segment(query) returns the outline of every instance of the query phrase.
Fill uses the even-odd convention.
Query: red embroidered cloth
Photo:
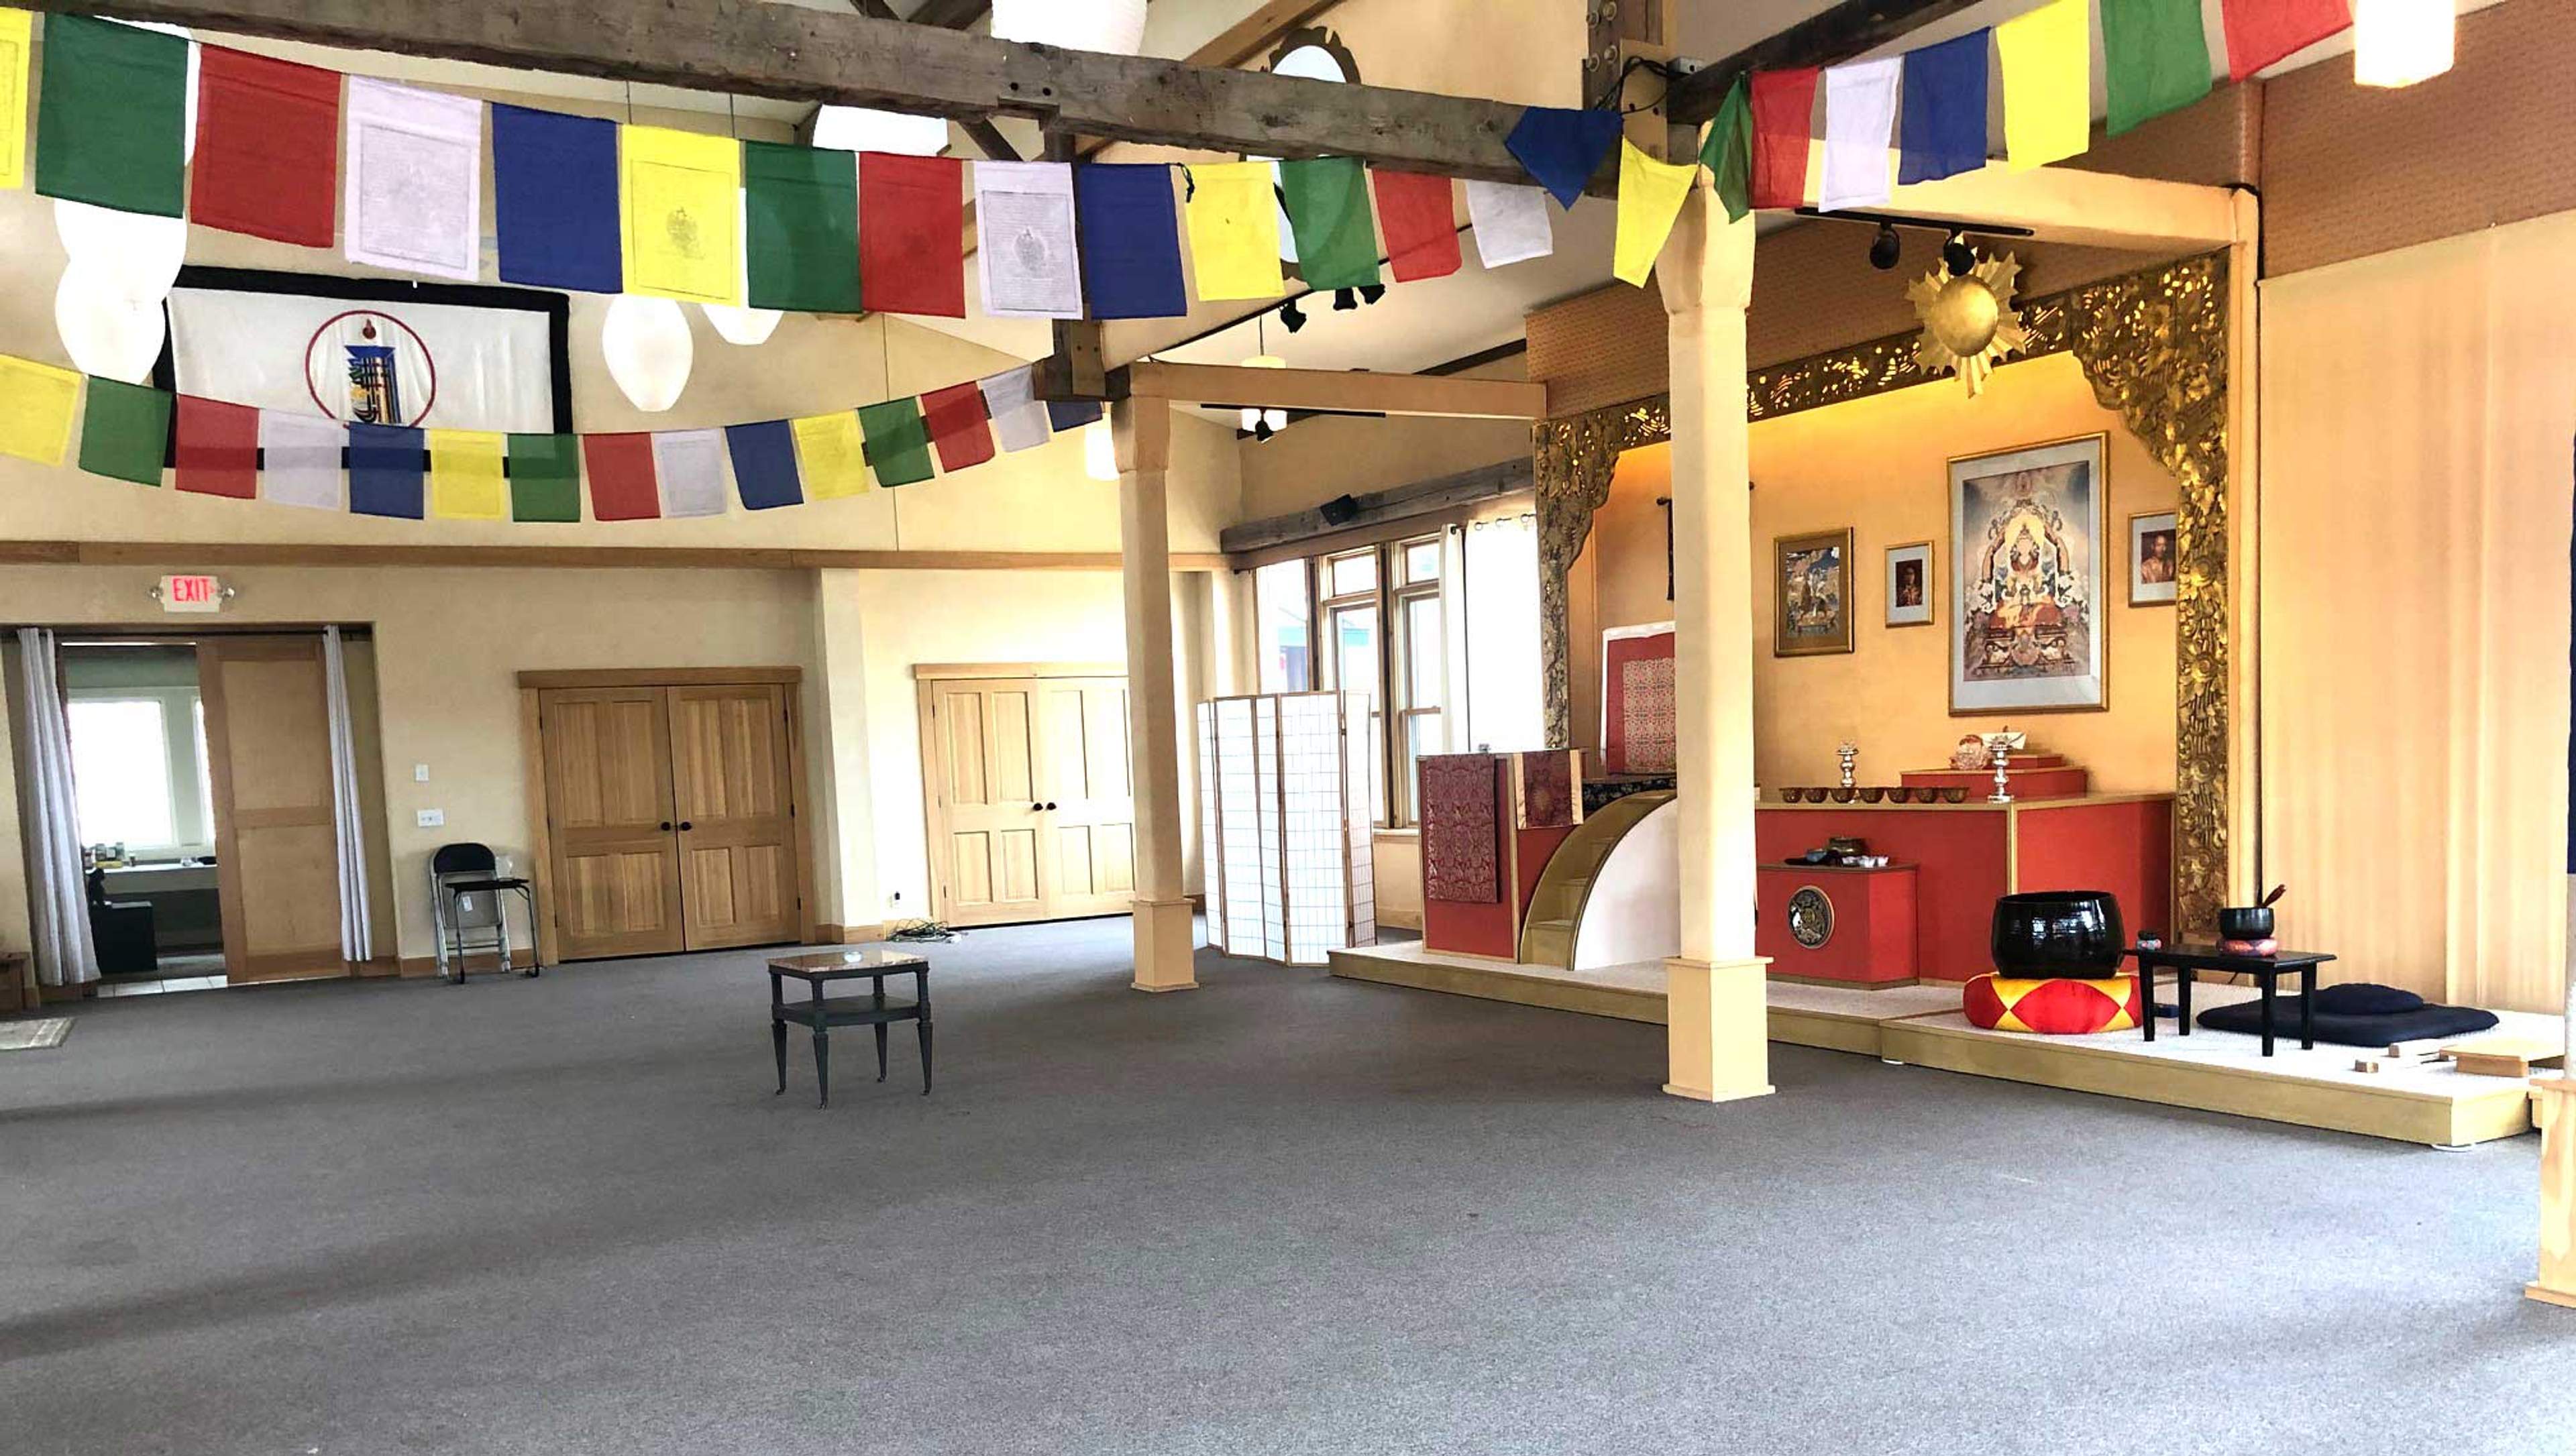
[[[1418,760],[1421,813],[1420,835],[1426,898],[1433,900],[1487,904],[1500,901],[1498,795],[1500,759],[1490,754],[1424,756]]]

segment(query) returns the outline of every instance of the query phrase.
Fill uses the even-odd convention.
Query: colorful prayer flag
[[[1754,131],[1751,203],[1754,208],[1793,209],[1805,204],[1814,100],[1821,74],[1816,68],[1753,72],[1748,91]]]
[[[566,115],[496,103],[491,106],[495,217],[499,276],[504,282],[605,294],[623,292],[617,124],[606,120]]]
[[[26,103],[30,78],[33,28],[31,12],[15,9],[0,9],[0,189],[14,190],[24,185],[26,154]]]
[[[859,313],[856,155],[846,151],[745,141],[742,151],[749,305],[756,308],[834,313]]]
[[[802,504],[803,493],[797,465],[794,431],[786,420],[775,420],[727,427],[724,433],[739,496],[746,510],[762,510]]]
[[[1096,400],[1051,400],[1044,403],[1052,431],[1057,434],[1068,433],[1088,426],[1101,420],[1105,412],[1102,403]]]
[[[629,124],[621,129],[621,173],[623,184],[622,248],[626,292],[720,305],[741,304],[742,264],[738,227],[741,211],[741,148],[735,138]]]
[[[341,76],[336,72],[207,44],[200,49],[199,99],[195,157],[190,172],[190,220],[219,229],[307,247],[328,248],[333,245]]]
[[[1275,298],[1284,292],[1274,171],[1268,162],[1196,163],[1187,170],[1190,183],[1186,212],[1197,298],[1208,301]]]
[[[1554,250],[1552,223],[1545,206],[1547,195],[1540,187],[1470,180],[1464,186],[1481,266],[1490,269],[1551,256]]]
[[[311,509],[338,511],[343,508],[343,461],[348,439],[346,427],[337,419],[312,413],[260,410],[258,428],[262,498],[275,503]]]
[[[1977,170],[1986,165],[1989,104],[1989,52],[1992,30],[1984,30],[1904,53],[1899,182],[1909,185]]]
[[[430,514],[442,519],[498,521],[505,518],[507,440],[503,434],[468,430],[436,429],[425,432],[430,468]]]
[[[2347,27],[2351,23],[2347,0],[2220,0],[2231,80],[2240,82],[2292,54]],[[40,160],[43,140],[40,121]]]
[[[1053,437],[1045,405],[1034,396],[1034,366],[1024,366],[982,379],[979,384],[985,396],[986,411],[1002,450],[1016,452],[1044,445]]]
[[[2049,0],[2046,4],[1995,27],[1996,46],[2004,82],[2006,155],[2015,168],[2037,167],[2084,153],[2091,137],[2089,12],[2084,0]]]
[[[86,382],[79,462],[84,472],[158,488],[168,456],[174,400],[168,392],[92,376]]]
[[[1286,161],[1279,164],[1285,201],[1296,245],[1301,276],[1309,288],[1319,291],[1376,286],[1381,282],[1378,243],[1363,164],[1354,157],[1329,157]]]
[[[643,433],[584,434],[579,438],[591,496],[593,519],[602,522],[659,518],[660,502],[651,437]]]
[[[856,413],[844,410],[822,415],[799,418],[789,422],[795,443],[800,476],[809,500],[839,499],[860,495],[868,489],[865,449]]]
[[[1739,75],[1730,87],[1715,116],[1699,159],[1712,173],[1713,186],[1731,222],[1740,221],[1752,210],[1751,194],[1752,186],[1753,124],[1747,77]]]
[[[82,377],[73,371],[28,360],[0,355],[0,452],[58,467],[67,453]]]
[[[1679,212],[1698,174],[1697,160],[1675,165],[1657,161],[1623,138],[1618,198],[1617,230],[1614,253],[1614,276],[1635,286],[1643,286],[1675,224]]]
[[[975,167],[979,272],[986,314],[1006,318],[1080,319],[1084,311],[1080,254],[1076,236],[1074,178],[1069,163],[976,162]]]
[[[256,498],[260,411],[250,407],[183,394],[177,398],[174,457],[176,490],[245,500]]]
[[[921,400],[926,429],[937,449],[941,471],[952,474],[992,460],[996,452],[981,383],[969,382],[922,395]]]
[[[1888,153],[1895,120],[1902,57],[1890,57],[1827,68],[1822,79],[1827,101],[1824,152],[1818,207],[1827,212],[1886,203],[1892,194]]]
[[[348,427],[348,505],[350,513],[411,520],[424,519],[426,444],[423,429],[351,422]]]
[[[45,27],[36,139],[35,191],[124,211],[174,217],[183,213],[183,136],[189,40],[84,16],[52,12]]]
[[[925,423],[917,399],[908,397],[860,408],[856,413],[864,436],[866,458],[880,486],[899,487],[930,479],[933,473]]]
[[[1369,175],[1378,219],[1386,244],[1390,270],[1398,283],[1445,277],[1461,270],[1462,254],[1455,214],[1455,189],[1449,177],[1371,168]]]
[[[1185,316],[1188,304],[1180,253],[1179,225],[1171,166],[1164,164],[1087,164],[1074,169],[1082,273],[1091,317],[1104,320]]]
[[[352,76],[347,81],[344,190],[345,256],[353,262],[468,281],[479,275],[483,104],[479,100]]]
[[[861,281],[864,304],[870,311],[952,318],[965,316],[963,250],[964,208],[962,163],[956,158],[900,156],[865,151],[859,157]]]
[[[520,522],[577,522],[581,519],[579,450],[576,436],[567,434],[514,433],[507,436],[507,461],[512,503],[512,520]]]
[[[1534,107],[1526,109],[1505,141],[1508,149],[1531,176],[1566,208],[1572,208],[1623,133],[1623,121],[1618,111]]]
[[[2117,135],[2153,117],[2194,102],[2211,90],[2211,73],[2200,0],[2101,0],[2101,20],[2108,89],[2107,133]]]
[[[662,514],[668,518],[706,517],[724,514],[724,441],[720,430],[655,431],[651,437],[655,469],[660,489]]]

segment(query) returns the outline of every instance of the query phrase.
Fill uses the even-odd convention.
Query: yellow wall
[[[2174,508],[2176,483],[2090,392],[2072,355],[2057,354],[2001,368],[1974,402],[1953,382],[1935,383],[1760,422],[1752,426],[1753,524],[1762,583],[1755,605],[1756,771],[1764,785],[1833,782],[1836,744],[1847,736],[1861,743],[1863,781],[1893,783],[1900,771],[1945,763],[1960,734],[2011,724],[2029,732],[2034,743],[2091,769],[2097,791],[2168,791],[2174,782],[2174,609],[2127,606],[2126,525],[2129,515]],[[1948,587],[1953,563],[1948,528],[1948,460],[2097,432],[2109,433],[2105,518],[2109,712],[1949,716],[1947,691]],[[1669,447],[1651,447],[1625,459],[1574,578],[1574,724],[1579,745],[1598,751],[1599,632],[1609,627],[1668,620],[1662,496],[1669,495]],[[1855,653],[1782,659],[1771,654],[1770,542],[1776,537],[1846,527],[1855,529]],[[1935,542],[1936,625],[1909,628],[1884,627],[1884,550],[1924,539]]]

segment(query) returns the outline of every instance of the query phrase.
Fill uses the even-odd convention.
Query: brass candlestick
[[[1840,787],[1847,790],[1856,787],[1855,766],[1859,748],[1855,741],[1845,740],[1836,749],[1840,762]]]
[[[1993,767],[1995,788],[1987,802],[2001,804],[2014,802],[2014,797],[2009,788],[2009,753],[2026,747],[2028,735],[2007,729],[1982,736],[1990,752]]]

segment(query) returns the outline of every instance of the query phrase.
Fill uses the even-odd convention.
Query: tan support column
[[[2576,1077],[2559,1076],[2533,1079],[2534,1114],[2542,1133],[2539,1260],[2537,1280],[2525,1288],[2530,1299],[2576,1308]]]
[[[1120,487],[1132,776],[1135,808],[1134,989],[1153,993],[1195,989],[1193,909],[1185,893],[1166,476],[1170,453],[1172,404],[1159,398],[1130,398],[1111,407]]]
[[[1682,954],[1669,962],[1669,1094],[1705,1101],[1724,1101],[1769,1094],[1765,962],[1754,955],[1755,876],[1752,687],[1754,560],[1750,515],[1746,310],[1750,302],[1755,236],[1752,220],[1730,223],[1705,178],[1694,189],[1657,269],[1669,321],[1676,638],[1677,753]]]

